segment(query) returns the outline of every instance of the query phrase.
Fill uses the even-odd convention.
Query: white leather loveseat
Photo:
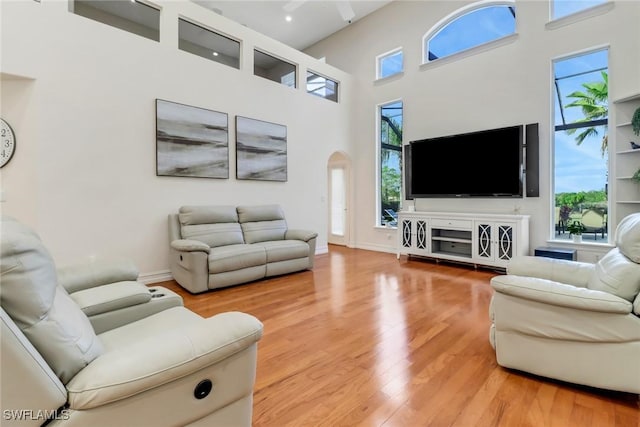
[[[640,213],[627,216],[617,227],[615,239],[616,246],[595,264],[536,257],[517,257],[511,260],[506,275],[494,277],[490,284],[495,291],[491,303],[490,314],[491,320],[490,341],[496,351],[498,365],[552,378],[594,387],[640,394]]]
[[[262,205],[258,206],[184,206],[180,208],[179,214],[169,214],[170,266],[173,277],[180,285],[192,293],[198,293],[213,289],[244,283],[272,276],[280,275],[313,268],[317,233],[311,231],[288,229],[283,210],[277,205]]]
[[[51,256],[33,231],[11,218],[2,217],[0,265],[1,371],[0,397],[3,426],[40,426],[49,421],[49,426],[251,426],[252,404],[256,367],[257,343],[262,335],[262,324],[255,317],[239,312],[222,313],[206,319],[177,304],[152,314],[142,307],[138,319],[130,312],[120,312],[127,321],[123,324],[96,334],[88,317],[61,285]],[[65,283],[83,288],[83,277],[95,285],[98,275],[84,273],[77,276],[68,271],[63,274]],[[109,314],[109,307],[119,311],[117,300],[110,306],[106,297],[98,310]],[[97,293],[103,296],[108,292],[108,285]],[[120,290],[114,288],[114,295],[121,295]]]

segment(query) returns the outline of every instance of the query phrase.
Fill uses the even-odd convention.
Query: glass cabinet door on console
[[[428,225],[427,220],[411,218],[405,218],[401,220],[401,244],[403,248],[406,248],[421,251],[428,252]]]
[[[514,224],[506,223],[476,222],[475,230],[476,234],[476,247],[474,253],[475,258],[479,260],[508,262],[515,254],[514,241]]]

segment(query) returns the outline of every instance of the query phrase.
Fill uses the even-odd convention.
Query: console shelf
[[[473,214],[436,212],[400,212],[399,219],[400,238],[397,255],[419,256],[466,263],[503,268],[514,255],[528,255],[529,245],[528,239],[529,215]]]

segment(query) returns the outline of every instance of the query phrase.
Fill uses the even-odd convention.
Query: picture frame
[[[163,176],[229,179],[229,152],[228,115],[221,112],[160,99],[156,99],[156,176]]]
[[[241,180],[258,180],[287,182],[287,127],[283,125],[236,115],[236,179]]]

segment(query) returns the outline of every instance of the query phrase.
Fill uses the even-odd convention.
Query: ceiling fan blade
[[[344,21],[350,21],[355,17],[355,13],[349,1],[340,1],[336,3],[338,10],[341,16]]]
[[[308,0],[293,0],[286,3],[283,7],[284,11],[288,13],[291,13]]]

